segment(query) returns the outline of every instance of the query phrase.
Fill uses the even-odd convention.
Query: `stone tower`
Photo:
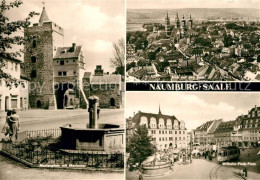
[[[181,22],[181,33],[182,37],[184,37],[186,33],[186,21],[184,17],[184,14]]]
[[[54,92],[53,62],[53,58],[55,54],[56,50],[58,46],[63,46],[63,29],[56,24],[51,21],[48,16],[44,6],[38,23],[33,24],[33,26],[29,27],[24,30],[24,37],[30,39],[24,46],[25,51],[24,58],[24,67],[25,73],[31,80],[31,88],[29,91],[29,104],[31,108],[45,108],[52,109],[56,108],[56,102]]]
[[[165,30],[166,36],[170,37],[169,36],[171,35],[170,28],[170,19],[168,15],[168,11],[167,14],[167,15],[165,19]]]
[[[175,19],[175,26],[178,30],[180,27],[180,21],[178,16],[178,12]]]
[[[190,16],[188,26],[189,29],[192,29],[193,21],[191,17],[191,14]]]

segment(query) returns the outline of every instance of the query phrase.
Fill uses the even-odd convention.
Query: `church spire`
[[[169,20],[168,12],[167,10],[167,14],[165,19],[168,20]]]
[[[45,4],[43,1],[43,8],[39,21],[39,25],[42,25],[44,23],[42,22],[46,22],[50,21],[46,11],[45,8]]]
[[[160,103],[159,106],[159,115],[161,115]]]

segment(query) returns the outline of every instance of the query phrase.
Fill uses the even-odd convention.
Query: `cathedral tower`
[[[191,17],[191,14],[190,16],[188,26],[189,29],[192,29],[193,21]]]
[[[175,19],[175,26],[178,30],[180,27],[180,21],[178,16],[178,12]]]
[[[24,37],[29,40],[24,46],[25,53],[24,56],[24,65],[25,75],[31,78],[31,82],[30,80],[31,87],[29,90],[29,104],[31,108],[43,108],[54,109],[56,106],[56,102],[54,92],[53,62],[53,58],[55,54],[56,50],[58,46],[63,46],[63,29],[56,24],[51,21],[48,16],[44,6],[38,23],[32,25],[34,26],[29,27],[24,30]]]
[[[181,22],[181,34],[183,38],[186,34],[186,21],[184,17],[184,14]]]
[[[167,15],[165,19],[165,30],[166,36],[170,37],[169,36],[171,35],[170,26],[170,19],[168,15],[168,11],[167,14]]]

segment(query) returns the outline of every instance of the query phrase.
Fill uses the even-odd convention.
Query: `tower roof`
[[[165,19],[168,20],[169,20],[168,12],[167,10],[167,14]]]
[[[46,11],[45,8],[44,6],[39,20],[39,25],[42,25],[44,21],[45,22],[50,21]]]
[[[161,115],[160,103],[159,106],[159,115]]]

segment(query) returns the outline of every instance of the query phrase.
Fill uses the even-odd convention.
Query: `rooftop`
[[[72,47],[74,46],[70,47],[58,47],[56,53],[54,57],[54,59],[62,59],[71,58],[75,58],[79,57],[79,56],[81,52],[81,48],[83,47],[79,46]]]

